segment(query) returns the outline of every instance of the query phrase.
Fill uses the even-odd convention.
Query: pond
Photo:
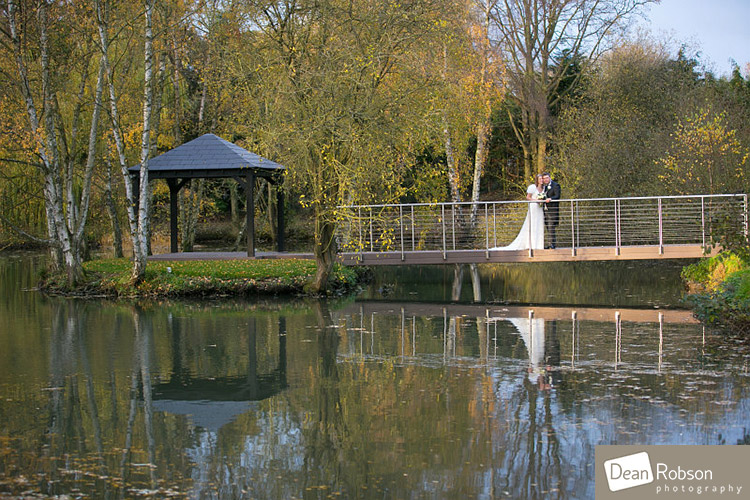
[[[357,297],[328,302],[309,300],[108,301],[51,298],[32,290],[40,257],[26,255],[0,257],[0,496],[69,496],[73,498],[444,498],[594,498],[594,449],[597,444],[734,444],[750,442],[747,417],[750,412],[749,346],[743,339],[707,330],[680,308],[679,265],[635,263],[491,266],[457,272],[452,267],[378,270],[370,288]]]

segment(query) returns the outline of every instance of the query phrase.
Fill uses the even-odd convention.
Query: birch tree
[[[99,134],[98,129],[103,89],[104,69],[101,59],[93,57],[84,14],[76,10],[75,5],[49,3],[45,0],[35,3],[24,3],[22,10],[17,0],[8,0],[4,13],[8,23],[8,43],[16,63],[16,84],[24,104],[28,127],[26,136],[30,139],[26,153],[28,164],[33,165],[42,174],[48,239],[44,241],[51,247],[53,253],[52,266],[65,270],[69,285],[75,285],[82,277],[82,255]],[[59,23],[79,21],[77,38],[62,40],[57,36],[55,42],[67,44],[66,50],[55,50],[50,39],[51,30],[65,28]],[[100,61],[93,96],[87,95],[89,66],[92,59]],[[81,139],[79,132],[86,101],[90,102],[89,134],[86,141]],[[78,61],[80,83],[74,97],[69,95],[70,69]],[[70,116],[63,118],[61,102],[75,102]]]
[[[106,6],[99,0],[94,0],[103,66],[107,79],[112,134],[115,143],[120,169],[124,180],[129,231],[133,249],[133,264],[131,279],[135,282],[141,281],[145,274],[148,251],[148,228],[150,221],[149,206],[150,202],[148,178],[148,162],[151,151],[151,142],[153,64],[153,20],[154,0],[145,0],[144,57],[144,75],[142,115],[142,129],[140,145],[140,175],[135,185],[129,171],[126,153],[126,147],[121,126],[118,99],[110,56],[110,44]]]

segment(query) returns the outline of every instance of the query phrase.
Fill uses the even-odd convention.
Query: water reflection
[[[248,402],[261,401],[277,394],[287,387],[286,372],[286,318],[282,316],[278,321],[279,358],[276,367],[268,373],[258,373],[258,367],[256,343],[257,333],[257,319],[253,317],[248,319],[247,373],[243,376],[211,376],[191,372],[186,357],[190,356],[190,349],[182,339],[182,322],[169,315],[168,319],[171,338],[172,369],[168,380],[154,385],[153,390],[154,408],[159,411],[189,416],[194,424],[206,430],[216,432],[224,425],[234,420],[236,416],[246,412],[248,408]],[[209,349],[216,349],[217,345],[209,345]]]
[[[477,302],[519,304],[557,304],[611,307],[674,307],[679,305],[684,291],[680,279],[680,272],[686,261],[614,261],[610,262],[561,262],[502,264],[426,266],[383,266],[374,268],[374,279],[362,297],[371,300],[417,300],[423,302]]]
[[[676,310],[501,305],[488,303],[350,301],[341,303],[226,301],[135,303],[18,298],[0,303],[0,341],[5,348],[0,355],[0,495],[72,495],[97,498],[181,497],[198,498],[318,498],[336,495],[352,498],[550,498],[593,498],[593,457],[596,444],[732,444],[748,441],[746,417],[750,408],[747,343],[706,332],[688,312]],[[27,302],[34,315],[5,306]],[[456,287],[459,294],[467,293],[472,268],[464,269],[467,287]]]

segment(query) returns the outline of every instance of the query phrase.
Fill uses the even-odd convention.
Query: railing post
[[[706,247],[706,243],[705,220],[705,197],[701,195],[701,217],[702,239],[702,248],[705,253]]]
[[[493,202],[493,232],[494,244],[493,246],[497,247],[497,234],[496,227],[497,229],[496,216],[496,208],[497,204]]]
[[[359,243],[359,250],[358,254],[360,263],[362,260],[361,254],[364,250],[363,235],[362,224],[361,207],[358,207],[358,221]]]
[[[452,232],[452,248],[455,252],[456,248],[456,216],[455,218],[456,205],[452,203],[451,208],[452,222],[451,226]]]
[[[442,234],[442,248],[443,258],[445,261],[447,257],[446,254],[446,238],[445,215],[445,204],[441,204],[441,212]]]
[[[620,219],[619,200],[615,198],[615,243],[616,255],[620,256],[620,247],[621,243],[620,230]]]
[[[576,236],[575,215],[574,206],[575,202],[571,199],[571,238],[572,256],[576,256]]]
[[[664,251],[663,244],[664,246],[663,239],[663,228],[662,205],[662,198],[658,198],[658,219],[659,241],[659,255],[663,255]]]
[[[411,225],[412,229],[411,233],[412,247],[412,251],[415,251],[415,224],[414,207],[415,206],[411,205]]]
[[[371,207],[370,209],[369,225],[370,239],[370,248],[371,252],[374,251],[374,247],[373,228],[373,210]]]
[[[744,200],[744,234],[746,240],[748,237],[749,231],[748,206],[748,195],[746,194],[743,196]]]
[[[488,203],[485,203],[485,226],[486,232],[485,230],[486,236],[486,259],[489,259],[489,222]]]
[[[577,201],[576,203],[576,222],[577,220],[576,229],[576,246],[581,249],[581,208]]]
[[[527,213],[529,218],[528,231],[528,255],[530,258],[533,257],[532,240],[532,228],[534,224],[531,222],[532,212],[530,211],[530,207],[531,206],[527,205]]]
[[[404,252],[404,233],[403,228],[404,224],[403,215],[403,209],[402,205],[399,205],[399,222],[400,230],[401,252],[401,259],[402,263],[405,259]]]

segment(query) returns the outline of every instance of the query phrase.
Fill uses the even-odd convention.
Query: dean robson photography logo
[[[625,500],[629,498],[641,500],[652,498],[750,498],[750,474],[747,469],[750,462],[750,446],[684,446],[676,445],[662,446],[650,445],[646,446],[596,446],[596,498]]]

